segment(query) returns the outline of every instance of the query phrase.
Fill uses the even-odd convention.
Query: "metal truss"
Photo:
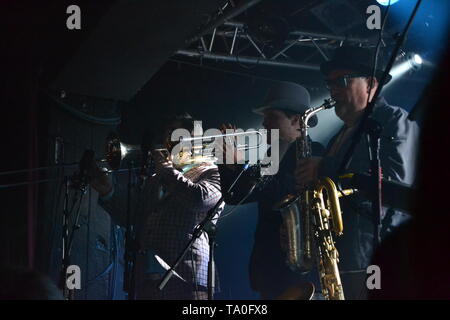
[[[328,61],[327,50],[334,49],[344,44],[350,44],[365,47],[374,47],[377,40],[364,38],[342,36],[301,30],[291,31],[286,40],[276,53],[270,53],[261,48],[248,31],[249,29],[245,23],[234,21],[231,19],[262,0],[252,0],[241,6],[235,6],[233,1],[229,1],[220,11],[218,17],[204,28],[194,37],[187,40],[188,48],[176,51],[175,56],[181,56],[193,58],[201,60],[208,60],[230,62],[241,64],[241,63],[296,69],[319,70],[319,65],[308,63],[287,55],[290,49],[294,47],[307,47],[314,48],[321,56],[324,60]],[[219,47],[216,43],[220,37],[224,45]],[[227,7],[232,8],[226,13],[223,9]],[[238,40],[241,47],[239,51],[237,49]],[[248,49],[253,47],[253,51]],[[381,45],[385,46],[384,41]]]

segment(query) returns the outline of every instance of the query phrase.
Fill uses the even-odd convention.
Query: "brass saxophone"
[[[322,289],[322,294],[326,300],[344,300],[345,298],[338,267],[339,257],[333,238],[333,233],[338,236],[342,235],[343,229],[342,212],[340,206],[339,197],[352,194],[355,190],[349,189],[338,191],[333,181],[329,177],[318,179],[312,192],[313,192],[311,203],[311,214],[315,244],[316,254],[316,261]],[[326,190],[326,197],[323,195]]]
[[[306,188],[298,194],[289,194],[273,207],[280,212],[286,233],[286,242],[284,246],[286,250],[286,264],[294,271],[305,273],[310,271],[316,263],[322,287],[322,293],[327,300],[340,300],[345,299],[338,269],[338,252],[334,245],[333,234],[340,235],[343,229],[342,216],[339,201],[339,196],[351,194],[351,189],[338,192],[332,180],[328,178],[322,178],[312,187]],[[335,106],[335,101],[327,98],[321,106],[308,109],[301,117],[300,126],[301,135],[296,142],[296,160],[312,156],[311,145],[308,136],[308,120],[318,112]],[[326,199],[324,195],[324,189],[326,193]]]

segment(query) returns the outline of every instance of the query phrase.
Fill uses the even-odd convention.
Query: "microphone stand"
[[[136,252],[136,243],[134,226],[134,222],[131,215],[131,197],[132,175],[132,162],[128,162],[128,173],[127,196],[127,203],[126,222],[125,243],[124,262],[125,260],[124,273],[124,280],[123,289],[127,294],[127,300],[135,300],[135,295],[136,291],[135,284],[135,274]]]
[[[371,175],[372,175],[371,182],[371,189],[375,196],[371,203],[371,207],[374,221],[374,249],[381,243],[381,236],[382,200],[382,169],[380,161],[380,138],[382,130],[382,126],[375,120],[370,117],[367,121],[366,130],[366,136],[369,147],[369,155]]]
[[[200,237],[203,232],[207,232],[209,239],[209,253],[210,255],[208,265],[208,299],[213,301],[213,296],[215,284],[214,269],[214,262],[212,254],[214,254],[215,239],[216,227],[212,221],[216,215],[219,208],[224,200],[224,196],[222,195],[213,208],[209,210],[207,215],[200,224],[195,227],[192,237],[183,250],[173,265],[167,270],[158,286],[159,290],[163,290],[168,281],[170,280],[174,273],[176,269],[191,248],[196,239]]]
[[[64,201],[63,208],[62,237],[62,264],[60,278],[60,288],[63,292],[64,299],[71,300],[74,298],[74,292],[68,288],[66,283],[67,279],[67,269],[70,265],[70,256],[68,252],[69,234],[69,212],[68,208],[69,198],[69,178],[65,176],[64,189]]]
[[[353,137],[352,142],[339,168],[339,173],[343,173],[347,169],[350,162],[355,149],[360,139],[364,132],[366,125],[367,120],[372,113],[375,103],[383,88],[385,84],[388,75],[395,62],[398,53],[406,38],[406,36],[410,28],[422,0],[418,0],[403,32],[398,38],[396,45],[391,55],[390,59],[382,76],[380,80],[376,91],[371,101],[367,106],[364,111],[361,121]]]
[[[215,243],[216,237],[217,226],[210,221],[205,227],[205,231],[207,232],[209,241],[209,250],[208,273],[208,281],[207,285],[208,289],[208,300],[214,300],[215,284],[215,263],[214,259],[216,242]],[[223,201],[223,197],[217,202],[221,204]]]
[[[63,232],[62,267],[60,278],[60,287],[66,299],[71,300],[74,298],[74,290],[68,289],[66,282],[67,278],[67,269],[70,265],[70,255],[75,232],[80,227],[78,223],[80,214],[80,209],[82,200],[90,181],[88,175],[87,162],[95,156],[93,150],[86,150],[79,164],[79,172],[76,172],[71,178],[65,177],[64,181],[65,187],[65,193],[63,209]],[[131,215],[131,197],[132,175],[132,170],[137,169],[133,167],[133,163],[131,160],[128,164],[128,169],[124,169],[128,172],[127,216],[126,221],[125,250],[124,257],[125,262],[124,281],[123,289],[127,294],[129,300],[135,300],[135,269],[136,253],[137,249],[135,237],[134,222]],[[77,199],[75,198],[73,206],[69,211],[69,187],[76,190],[80,191],[80,202],[78,207],[74,224],[69,234],[69,223],[70,215],[76,203]],[[117,172],[124,170],[115,170]]]
[[[158,286],[158,290],[163,290],[167,283],[173,275],[176,269],[192,246],[196,239],[200,237],[203,232],[208,233],[209,243],[209,251],[208,274],[208,300],[214,300],[215,278],[214,249],[215,245],[215,236],[217,227],[212,221],[216,215],[218,210],[224,201],[225,197],[222,192],[222,195],[213,208],[208,211],[207,215],[200,224],[195,227],[192,237],[174,263],[164,275]],[[225,194],[230,194],[233,188],[244,172],[250,167],[247,163]],[[250,193],[255,189],[253,187],[249,193]]]
[[[79,229],[79,225],[78,224],[82,200],[88,184],[88,181],[84,171],[80,169],[80,172],[74,174],[71,178],[67,177],[64,178],[64,198],[63,211],[62,234],[63,238],[62,249],[62,264],[60,278],[60,288],[63,292],[63,296],[68,300],[74,300],[74,290],[67,287],[67,269],[71,264],[70,259],[75,231]],[[69,211],[69,189],[71,188],[80,192],[80,199],[78,200],[76,196],[73,202],[72,209]],[[74,224],[69,233],[69,222],[72,211],[75,206],[77,201],[79,201],[78,207]]]

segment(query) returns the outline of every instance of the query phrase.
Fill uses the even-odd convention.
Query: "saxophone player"
[[[373,51],[359,47],[343,47],[337,49],[333,59],[320,65],[332,98],[336,101],[335,113],[344,122],[344,126],[330,141],[326,149],[324,157],[312,157],[300,161],[295,172],[295,179],[299,185],[311,183],[321,176],[326,176],[336,180],[338,168],[351,142],[351,138],[367,105],[367,101],[371,101],[377,88],[379,80],[383,73],[381,69],[375,70],[375,77],[371,78],[372,72]],[[370,264],[373,248],[373,232],[370,202],[357,195],[341,199],[341,207],[343,211],[344,235],[336,239],[336,246],[339,252],[339,266],[344,289],[347,299],[364,299],[366,295],[366,269]],[[380,123],[383,129],[381,135],[380,158],[384,178],[390,179],[409,184],[413,183],[418,133],[418,124],[407,119],[408,113],[401,108],[389,105],[383,97],[379,97],[375,104],[372,117]],[[368,147],[366,141],[360,141],[357,146],[347,172],[358,173],[366,173],[369,169]],[[405,213],[389,208],[383,208],[381,234],[382,238],[409,218]]]
[[[296,187],[293,175],[296,163],[296,151],[295,142],[301,135],[299,130],[301,114],[310,107],[310,97],[308,91],[303,87],[294,83],[280,82],[270,88],[262,107],[252,110],[256,113],[263,116],[263,127],[269,131],[275,129],[279,129],[279,170],[268,183],[261,188],[256,188],[245,202],[258,202],[258,218],[253,246],[249,265],[250,281],[251,288],[259,293],[262,299],[276,299],[287,289],[305,281],[311,280],[290,269],[286,263],[286,255],[280,242],[282,220],[279,213],[273,209],[274,205],[280,201],[286,194],[293,193]],[[246,196],[251,186],[250,178],[246,171],[236,185],[234,195],[225,199],[227,204],[237,204]],[[238,165],[219,165],[219,170],[221,177],[222,190],[227,190],[240,170]],[[324,149],[320,143],[312,142],[312,155],[321,155]],[[317,118],[311,119],[317,123]],[[267,137],[272,136],[268,131]]]

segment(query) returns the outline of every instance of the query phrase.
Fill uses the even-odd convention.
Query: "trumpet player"
[[[322,175],[337,179],[338,169],[351,142],[351,138],[367,105],[373,98],[383,72],[380,68],[374,71],[376,76],[372,78],[373,51],[364,48],[343,46],[337,49],[332,60],[322,64],[321,69],[332,98],[336,101],[335,113],[344,123],[343,127],[329,142],[324,157],[313,157],[302,160],[297,166],[295,174],[296,184],[301,185],[310,183]],[[341,207],[343,211],[344,231],[343,236],[337,238],[336,245],[339,252],[339,265],[344,289],[347,299],[364,299],[366,292],[366,269],[370,264],[373,247],[373,232],[370,202],[360,196],[355,195],[341,200]],[[408,113],[401,108],[389,105],[384,98],[380,96],[375,104],[372,117],[379,122],[383,129],[381,135],[380,157],[383,177],[409,184],[413,183],[418,132],[417,124],[407,119]],[[369,170],[368,146],[366,141],[360,141],[355,150],[347,172],[364,173]],[[381,234],[382,238],[408,218],[406,214],[389,208],[383,208]]]
[[[256,113],[263,116],[263,127],[269,131],[267,137],[271,137],[270,130],[279,129],[279,170],[267,184],[260,188],[256,188],[250,196],[243,202],[258,202],[258,218],[253,246],[250,260],[249,271],[251,288],[259,293],[262,299],[276,299],[289,288],[308,280],[303,276],[291,270],[286,263],[286,253],[282,246],[282,220],[279,213],[274,210],[274,205],[278,202],[287,194],[295,192],[295,183],[293,174],[295,169],[296,157],[295,141],[300,137],[300,115],[310,107],[310,97],[308,91],[298,84],[286,82],[278,82],[270,88],[262,107],[252,110]],[[226,202],[230,204],[241,203],[251,187],[251,178],[245,172],[239,180],[232,197],[225,198]],[[227,189],[241,170],[238,165],[218,165],[221,177],[222,189]],[[319,143],[313,142],[311,152],[315,155],[321,155],[323,148]],[[239,158],[239,152],[235,152],[235,157]],[[313,122],[317,122],[317,118],[312,118]],[[268,144],[275,143],[268,139]],[[234,163],[239,163],[237,158]]]
[[[203,220],[210,209],[214,207],[221,196],[220,179],[217,167],[211,162],[205,161],[184,163],[181,161],[173,162],[172,155],[168,156],[160,151],[152,151],[152,162],[154,166],[154,174],[147,179],[144,186],[136,189],[136,194],[132,199],[137,239],[137,253],[135,273],[137,299],[157,299],[198,300],[207,299],[207,270],[209,258],[209,244],[205,234],[196,240],[180,265],[175,271],[181,277],[172,277],[162,291],[157,288],[166,270],[156,256],[171,266],[190,239],[195,226]],[[103,173],[93,162],[91,170],[94,177],[90,185],[99,192],[99,202],[117,224],[124,225],[126,221],[126,188]],[[172,151],[171,134],[175,129],[185,129],[192,133],[194,122],[188,114],[172,116],[164,121],[161,127],[153,137],[152,145],[164,145],[169,153]]]

